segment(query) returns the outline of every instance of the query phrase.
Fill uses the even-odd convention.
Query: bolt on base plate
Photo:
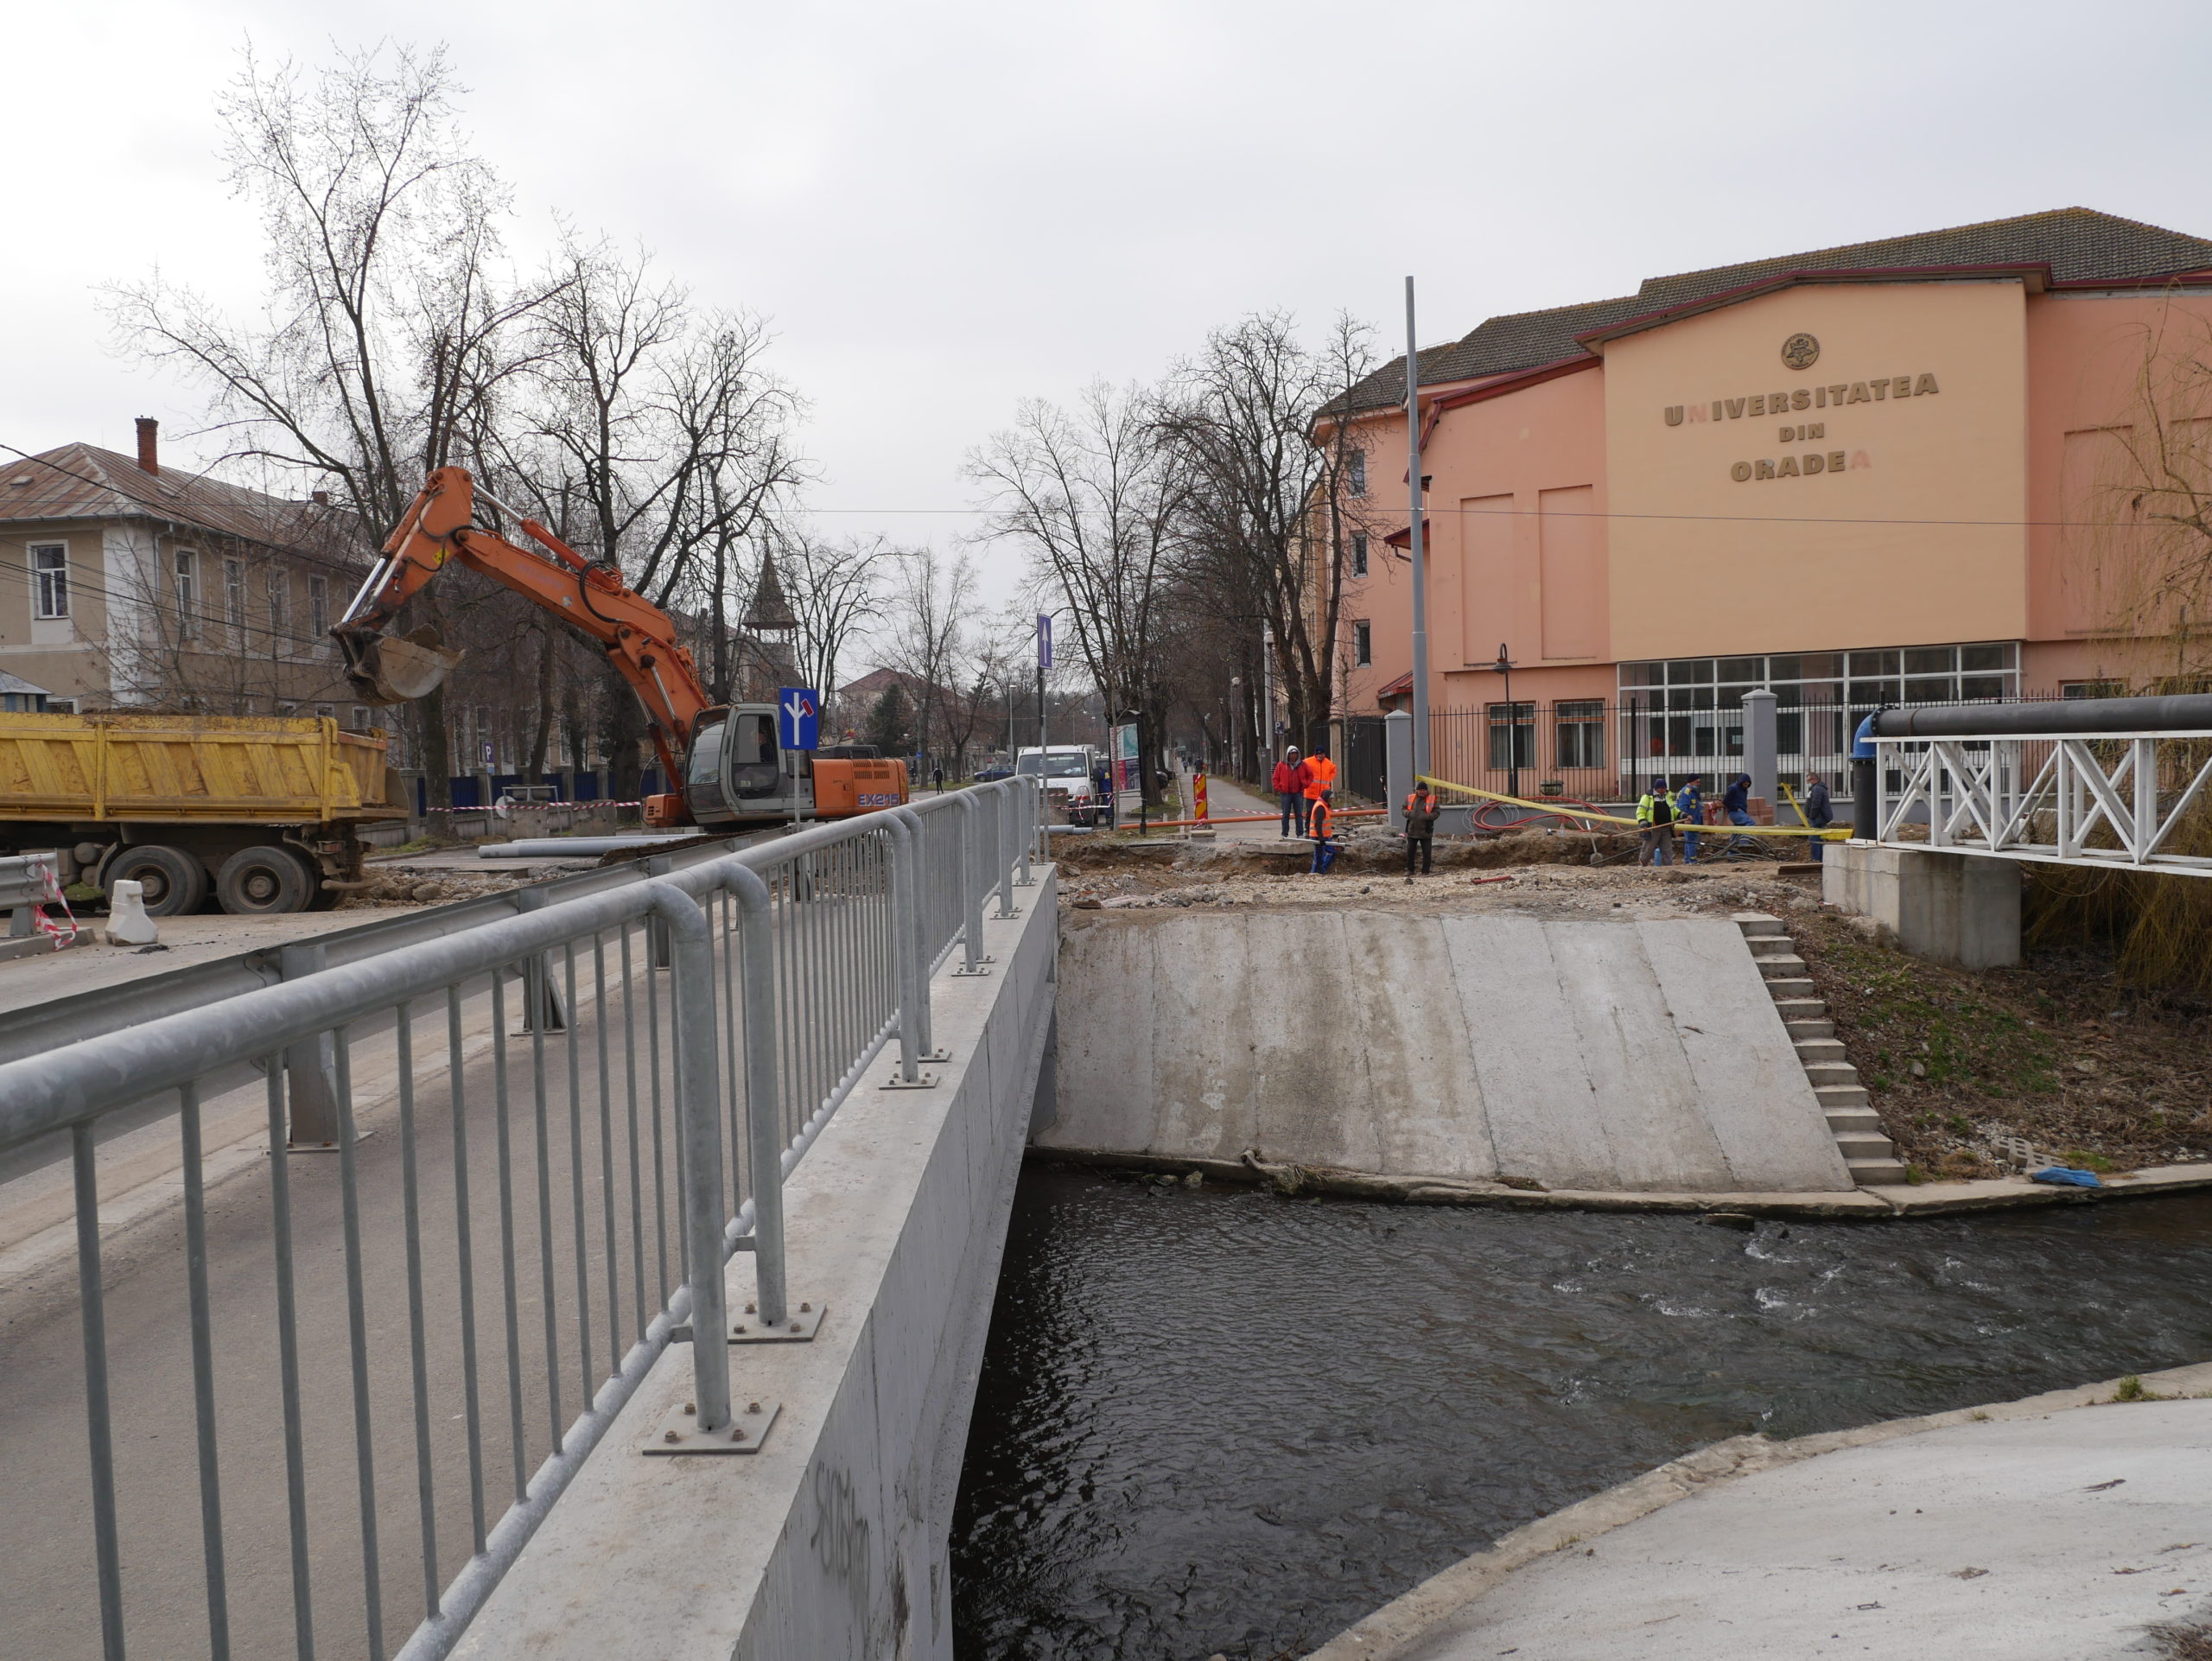
[[[690,1403],[681,1404],[666,1414],[639,1451],[647,1455],[754,1454],[760,1450],[782,1408],[779,1400],[749,1399],[732,1402],[732,1423],[714,1431],[703,1431]]]
[[[938,1082],[939,1075],[932,1071],[917,1068],[917,1078],[912,1080],[901,1079],[895,1066],[891,1077],[878,1087],[888,1090],[933,1089]]]
[[[817,1334],[827,1305],[810,1300],[787,1308],[785,1322],[772,1328],[763,1325],[751,1302],[744,1312],[732,1315],[728,1340],[733,1344],[809,1341]]]

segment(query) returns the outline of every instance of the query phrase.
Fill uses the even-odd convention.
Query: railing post
[[[1014,848],[1020,834],[1015,815],[1015,799],[1011,786],[1001,781],[987,786],[995,792],[993,851],[999,898],[996,917],[1002,920],[1018,917],[1021,911],[1013,904],[1015,872]]]
[[[294,1151],[328,1151],[340,1146],[340,1119],[335,1089],[334,1040],[326,1031],[288,1046],[282,1051],[288,1108],[286,1147]],[[284,945],[278,949],[278,973],[287,983],[323,971],[327,965],[327,950],[321,943],[310,941]]]
[[[551,970],[549,953],[532,953],[524,962],[524,1031],[543,1030],[549,1034],[566,1031],[568,1021],[559,984]],[[546,907],[549,896],[540,888],[526,887],[515,892],[518,913],[526,914]]]
[[[679,1221],[686,1247],[696,1411],[665,1420],[662,1440],[648,1446],[646,1452],[730,1452],[729,1320],[725,1288],[724,1174],[711,938],[709,924],[693,898],[671,886],[657,885],[653,915],[670,939],[674,971],[670,980],[671,1029],[676,1036],[676,1104],[679,1144]]]
[[[918,816],[904,808],[892,811],[885,818],[892,843],[891,894],[893,935],[893,949],[898,987],[899,1061],[889,1087],[918,1088],[934,1085],[936,1076],[922,1072],[919,1066],[927,1047],[928,975],[920,934],[918,907],[922,875],[919,855]]]
[[[1019,875],[1016,886],[1025,887],[1035,886],[1031,867],[1035,835],[1033,826],[1034,816],[1031,810],[1028,781],[1023,775],[1016,774],[1007,781],[1013,795],[1012,811],[1017,825],[1019,847]]]
[[[776,1049],[772,939],[773,915],[768,889],[757,874],[740,867],[730,881],[740,905],[742,971],[743,1064],[747,1142],[754,1208],[753,1232],[758,1309],[760,1325],[772,1329],[784,1327],[788,1318],[782,1186],[784,1143]]]
[[[978,879],[978,858],[984,830],[980,822],[982,808],[974,789],[960,791],[955,799],[962,811],[958,888],[963,917],[963,963],[954,973],[964,977],[987,976],[991,958],[982,952],[983,885]]]

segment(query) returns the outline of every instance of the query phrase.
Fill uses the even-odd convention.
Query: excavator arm
[[[462,654],[443,650],[431,630],[404,638],[385,633],[402,608],[452,560],[465,564],[552,612],[599,643],[644,705],[670,791],[683,791],[684,760],[698,716],[714,704],[698,678],[691,655],[676,641],[671,617],[628,587],[613,566],[589,562],[535,520],[523,517],[520,529],[545,550],[542,554],[512,543],[471,523],[475,488],[466,469],[448,468],[434,471],[385,545],[378,563],[332,633],[346,656],[348,680],[365,701],[385,704],[410,701],[435,689]]]

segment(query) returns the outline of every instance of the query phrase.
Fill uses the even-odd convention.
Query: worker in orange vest
[[[1325,795],[1313,799],[1308,821],[1309,831],[1315,846],[1313,863],[1310,874],[1316,875],[1325,874],[1332,868],[1339,850],[1338,846],[1332,838],[1334,815]]]
[[[1331,793],[1338,771],[1337,765],[1325,752],[1318,752],[1307,759],[1304,765],[1308,775],[1306,794],[1309,799],[1318,801],[1325,800]]]
[[[1408,883],[1413,883],[1417,856],[1421,875],[1431,874],[1434,830],[1440,804],[1427,783],[1422,781],[1405,800],[1403,812]]]

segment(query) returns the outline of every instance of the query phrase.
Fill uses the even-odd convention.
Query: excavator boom
[[[462,654],[445,650],[433,628],[397,637],[385,633],[405,602],[455,560],[553,612],[600,644],[645,708],[655,746],[671,790],[685,777],[682,763],[699,716],[713,706],[688,651],[677,643],[670,615],[627,586],[614,566],[590,562],[531,519],[522,519],[521,529],[546,551],[528,550],[472,524],[474,482],[465,469],[448,468],[434,471],[383,548],[381,559],[333,633],[346,657],[349,681],[364,701],[383,704],[410,701],[435,690]]]

